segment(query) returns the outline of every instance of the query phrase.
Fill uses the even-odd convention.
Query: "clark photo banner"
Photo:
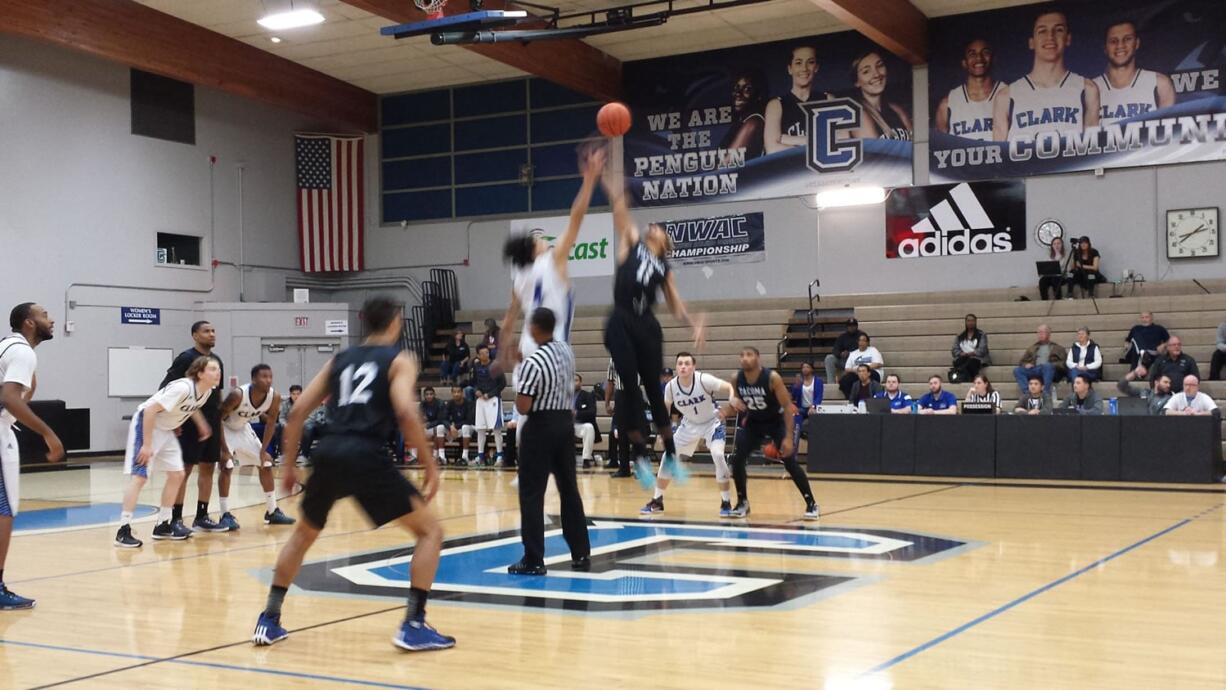
[[[675,266],[761,262],[765,260],[764,216],[761,211],[710,218],[664,221],[659,222],[673,239],[674,248],[669,257],[670,263]]]
[[[930,178],[935,182],[1014,177],[1095,169],[1214,160],[1226,157],[1226,108],[1221,71],[1226,59],[1226,3],[1221,0],[1070,0],[1057,6],[1047,3],[936,18],[930,22],[929,100],[931,109]]]
[[[912,180],[912,70],[910,65],[853,31],[633,62],[624,65],[626,100],[632,111],[632,128],[623,138],[625,172],[636,206],[656,206],[778,197],[811,194],[824,187],[858,184],[889,187],[908,185]]]
[[[1023,181],[1004,181],[909,187],[892,190],[886,204],[886,258],[926,258],[946,256],[965,256],[1023,251],[1026,247],[1026,218],[1025,187]]]

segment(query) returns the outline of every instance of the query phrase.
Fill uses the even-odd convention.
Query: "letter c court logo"
[[[546,577],[510,576],[505,569],[523,555],[518,529],[460,538],[444,543],[431,600],[495,606],[595,613],[652,612],[739,607],[770,608],[800,605],[818,595],[837,594],[841,586],[858,584],[859,576],[845,571],[823,573],[819,564],[851,559],[884,562],[886,577],[904,574],[907,566],[956,554],[972,545],[967,542],[909,532],[875,529],[811,529],[789,526],[749,526],[680,521],[665,522],[594,518],[589,520],[593,564],[590,573],[569,570],[569,551],[558,528],[546,532]],[[391,549],[305,564],[294,584],[307,591],[353,596],[404,599],[410,586],[411,549]],[[761,554],[813,559],[814,568],[800,562],[794,571],[761,569]],[[874,568],[873,578],[882,577],[882,570]]]

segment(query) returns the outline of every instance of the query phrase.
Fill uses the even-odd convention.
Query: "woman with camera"
[[[1073,240],[1072,265],[1072,273],[1070,281],[1070,297],[1074,285],[1081,287],[1083,295],[1093,298],[1097,284],[1107,282],[1105,277],[1100,270],[1100,253],[1094,249],[1088,236],[1084,236],[1077,240]]]

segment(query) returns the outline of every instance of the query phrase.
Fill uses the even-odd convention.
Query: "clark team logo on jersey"
[[[704,522],[656,522],[595,518],[589,524],[592,549],[592,572],[570,571],[569,553],[559,529],[546,532],[546,577],[511,576],[505,569],[523,555],[518,529],[445,542],[431,596],[435,600],[572,611],[609,612],[783,606],[859,578],[846,572],[786,572],[754,569],[755,555],[786,556],[814,559],[815,563],[852,559],[882,562],[873,577],[967,547],[966,542],[891,530],[837,529],[806,529],[798,527],[746,527]],[[408,592],[411,550],[390,549],[341,559],[331,559],[304,565],[294,584],[310,591],[403,599]],[[743,566],[728,566],[744,554]]]
[[[1025,250],[1025,204],[1023,183],[1015,182],[963,183],[955,185],[940,185],[893,190],[887,203],[887,258],[915,258],[1002,253]]]

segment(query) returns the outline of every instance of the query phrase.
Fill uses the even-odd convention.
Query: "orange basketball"
[[[777,446],[773,441],[764,445],[762,451],[765,457],[776,460],[780,458],[780,453]]]
[[[599,111],[597,117],[597,126],[601,133],[607,137],[616,137],[624,134],[631,128],[631,115],[627,106],[619,102],[612,102],[603,106]]]

